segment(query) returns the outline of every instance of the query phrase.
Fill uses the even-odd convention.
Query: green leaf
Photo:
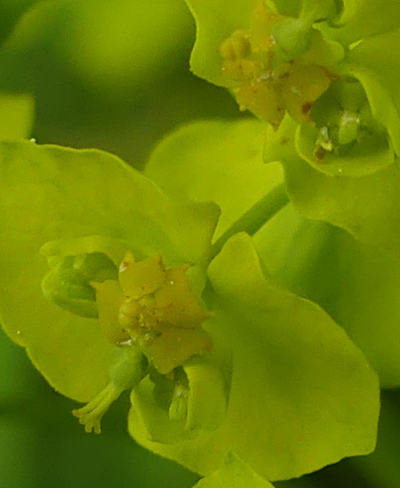
[[[367,37],[398,29],[400,24],[400,3],[396,0],[386,0],[382,2],[375,0],[342,0],[343,8],[341,15],[335,22],[336,25],[329,28],[326,31],[329,36],[348,44]]]
[[[29,137],[32,129],[34,112],[34,102],[32,97],[28,95],[12,95],[0,94],[0,139],[21,139]]]
[[[265,488],[273,488],[271,484],[256,474],[250,467],[234,454],[230,454],[225,461],[224,465],[216,472],[199,481],[194,488]]]
[[[314,470],[347,456],[367,453],[374,449],[379,406],[377,378],[360,351],[326,313],[314,304],[291,294],[275,284],[271,278],[264,276],[250,237],[244,234],[238,234],[230,240],[209,267],[209,276],[215,292],[213,299],[215,316],[206,325],[208,332],[213,336],[216,352],[221,347],[230,348],[232,355],[232,375],[228,409],[225,421],[214,433],[204,433],[196,439],[179,442],[172,446],[149,441],[145,427],[133,407],[129,422],[130,431],[138,442],[157,453],[178,461],[194,471],[207,475],[218,469],[226,454],[233,450],[260,475],[272,480],[291,478]]]
[[[265,151],[265,161],[272,161],[281,160],[284,167],[286,184],[289,198],[302,215],[310,219],[321,220],[345,229],[352,235],[366,245],[377,246],[390,253],[395,259],[400,259],[400,235],[398,231],[400,224],[400,195],[398,190],[400,182],[400,170],[398,160],[385,168],[372,174],[357,178],[347,177],[341,174],[335,175],[325,174],[315,169],[305,161],[298,157],[294,144],[295,133],[297,124],[287,116],[278,133],[269,129]]]
[[[67,241],[94,235],[126,242],[126,248],[144,256],[162,253],[167,263],[191,263],[204,264],[209,253],[210,243],[218,212],[212,204],[180,206],[173,203],[149,180],[113,156],[99,151],[63,149],[55,146],[38,146],[31,142],[11,143],[0,143],[0,277],[0,315],[6,331],[14,341],[26,347],[32,361],[54,387],[67,396],[82,401],[92,398],[106,383],[108,366],[112,353],[112,344],[107,342],[95,320],[80,318],[46,301],[41,290],[41,280],[48,271],[46,260],[38,251],[47,241],[65,239],[67,248],[73,246]]]
[[[398,291],[400,287],[400,263],[375,249],[361,244],[344,231],[325,223],[303,219],[291,204],[264,225],[254,237],[255,245],[263,261],[273,276],[281,284],[295,293],[320,304],[345,330],[366,355],[380,377],[381,384],[386,387],[400,386],[400,304]]]
[[[196,122],[174,132],[161,142],[152,155],[146,169],[146,174],[158,184],[165,192],[173,197],[199,202],[214,201],[221,209],[221,215],[215,235],[216,239],[222,234],[251,207],[283,179],[282,168],[278,163],[269,165],[263,164],[262,148],[265,135],[265,125],[254,119],[242,120],[244,121],[226,122],[218,121]]]
[[[229,80],[223,74],[222,69],[222,58],[220,54],[220,47],[224,40],[228,38],[236,30],[241,29],[249,26],[253,11],[259,0],[185,0],[195,19],[197,27],[197,33],[196,40],[191,57],[191,70],[198,76],[205,79],[210,82],[220,86],[229,86]]]

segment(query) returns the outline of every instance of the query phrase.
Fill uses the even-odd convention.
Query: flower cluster
[[[400,150],[400,64],[393,51],[400,41],[400,4],[394,0],[386,2],[384,11],[377,0],[231,0],[228,9],[226,0],[187,0],[199,27],[191,62],[194,73],[230,90],[241,107],[259,117],[235,122],[197,122],[166,137],[152,154],[143,175],[108,153],[40,146],[31,141],[0,141],[0,303],[1,323],[12,339],[26,348],[34,364],[58,392],[87,405],[72,411],[88,432],[100,433],[102,416],[123,391],[130,391],[129,432],[140,444],[205,476],[198,486],[206,488],[239,480],[245,486],[271,486],[268,481],[298,477],[347,456],[370,453],[374,448],[379,407],[378,373],[382,386],[400,385],[400,309],[397,294],[400,283],[400,175],[397,158]]]

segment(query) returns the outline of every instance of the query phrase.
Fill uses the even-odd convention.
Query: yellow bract
[[[203,354],[212,350],[212,343],[208,334],[202,328],[192,329],[182,329],[166,326],[160,335],[149,341],[145,341],[143,347],[143,351],[148,359],[157,369],[162,374],[167,374],[193,356],[197,354]]]
[[[119,314],[119,310],[123,303],[124,298],[122,294],[121,289],[117,281],[113,280],[107,280],[102,283],[91,283],[96,290],[96,300],[99,318],[102,330],[105,336],[113,343],[119,343],[130,338],[119,323],[118,318]]]
[[[127,253],[120,266],[119,281],[124,295],[134,299],[138,299],[155,291],[162,286],[165,280],[165,270],[162,261],[161,255],[157,255],[148,259],[139,262],[135,262],[132,253]]]
[[[127,253],[120,266],[119,282],[110,280],[94,284],[100,323],[105,334],[113,343],[121,344],[132,343],[139,347],[158,371],[165,375],[194,355],[204,353],[212,349],[211,339],[200,325],[211,315],[190,288],[186,273],[188,265],[166,269],[161,256],[157,255],[135,263],[132,253]]]
[[[305,123],[310,122],[310,118],[309,113],[313,104],[329,87],[333,79],[324,68],[314,65],[306,66],[295,62],[287,77],[282,79],[280,84],[281,96],[286,109],[295,120],[301,123]]]

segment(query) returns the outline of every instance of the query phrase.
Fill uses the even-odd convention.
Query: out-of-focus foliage
[[[0,4],[0,44],[4,41],[10,33],[22,15],[33,6],[41,1],[46,1],[44,0],[3,0]]]
[[[11,139],[21,139],[28,138],[30,135],[32,130],[34,113],[34,102],[33,98],[27,95],[8,95],[0,94],[0,139],[4,140]]]
[[[40,0],[36,7],[25,14],[0,50],[0,92],[28,93],[34,95],[36,103],[36,118],[34,136],[40,141],[78,147],[94,147],[108,150],[123,157],[138,167],[143,164],[156,141],[174,126],[190,120],[212,116],[233,116],[237,113],[234,101],[222,90],[217,90],[197,79],[188,71],[188,60],[194,37],[194,23],[182,0],[150,0],[145,2],[116,0],[111,3],[106,0]],[[14,0],[8,0],[5,5],[7,19],[13,7]]]

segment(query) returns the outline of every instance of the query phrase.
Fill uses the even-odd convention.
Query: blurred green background
[[[194,37],[193,20],[182,0],[48,0],[6,0],[10,5],[11,19],[15,19],[18,3],[22,7],[35,2],[37,7],[25,14],[3,45],[0,54],[0,92],[33,93],[36,101],[36,115],[34,135],[40,143],[54,143],[76,147],[94,147],[107,150],[117,154],[136,166],[143,164],[156,141],[166,132],[187,121],[215,116],[237,117],[237,107],[225,90],[216,88],[194,77],[188,70],[188,60]],[[9,32],[11,20],[3,29]]]
[[[27,93],[35,96],[36,114],[33,135],[40,143],[53,143],[75,147],[96,147],[113,152],[137,167],[142,167],[158,139],[177,126],[192,120],[214,117],[235,118],[241,116],[229,94],[194,77],[188,70],[188,61],[194,38],[194,23],[182,0],[0,0],[0,93]],[[53,392],[31,365],[23,350],[13,344],[0,331],[0,355],[4,372],[0,377],[0,488],[89,487],[190,488],[199,478],[175,464],[157,457],[137,446],[126,432],[127,396],[116,403],[105,417],[102,436],[87,435],[70,413],[75,404]],[[281,488],[393,488],[400,487],[400,465],[397,454],[400,447],[400,393],[389,392],[384,394],[378,451],[371,456],[344,461],[301,480],[276,484]]]

